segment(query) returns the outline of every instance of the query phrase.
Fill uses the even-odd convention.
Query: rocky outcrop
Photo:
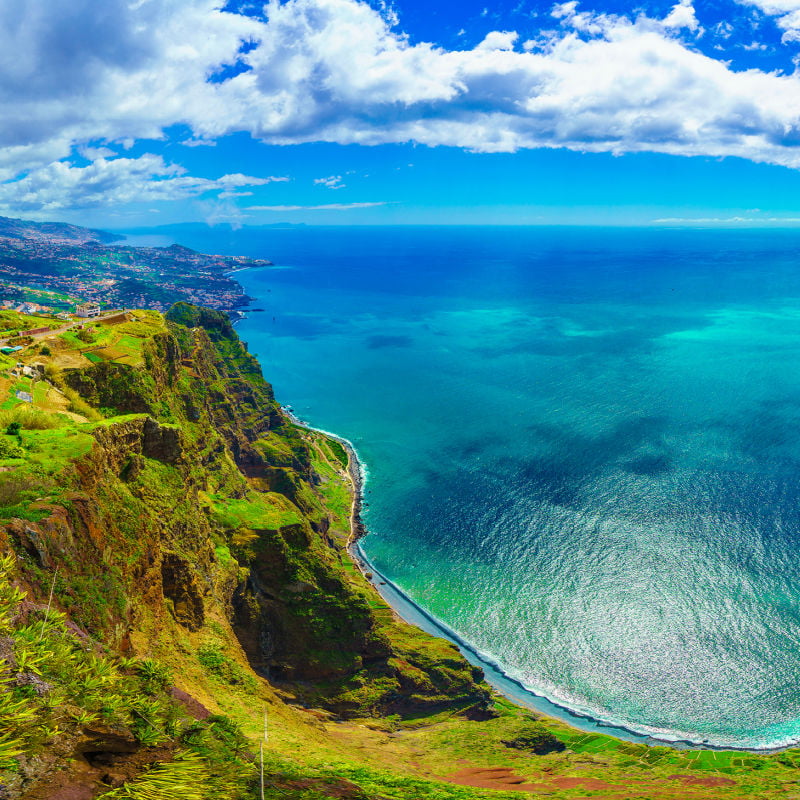
[[[205,619],[203,595],[203,590],[190,563],[176,553],[167,552],[162,555],[161,568],[162,588],[163,596],[172,602],[172,614],[178,622],[190,630],[197,630],[201,628]]]

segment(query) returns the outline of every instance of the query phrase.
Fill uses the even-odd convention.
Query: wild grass
[[[182,751],[177,753],[173,761],[156,765],[145,774],[119,788],[100,795],[100,800],[209,800],[207,789],[210,779],[205,760],[199,754],[189,751]]]
[[[23,430],[47,430],[59,427],[66,421],[62,418],[55,414],[49,414],[27,404],[23,404],[10,409],[0,411],[0,431],[5,431],[13,423],[18,423]]]
[[[240,686],[251,692],[256,690],[257,686],[254,677],[236,661],[224,653],[220,645],[208,643],[201,646],[197,652],[197,660],[209,675],[231,686]]]
[[[75,390],[69,387],[64,387],[62,390],[69,402],[68,409],[74,413],[84,417],[90,421],[98,421],[102,419],[102,415],[85,401]]]
[[[303,519],[299,510],[284,496],[273,492],[269,493],[250,492],[245,499],[226,498],[215,495],[209,496],[211,512],[218,523],[224,527],[235,531],[242,528],[249,529],[277,529],[283,526],[302,523]]]
[[[13,660],[0,662],[0,781],[19,770],[21,755],[28,759],[47,749],[64,734],[100,722],[131,731],[143,748],[162,745],[178,747],[174,760],[161,765],[103,797],[131,800],[233,800],[244,796],[254,773],[237,725],[221,716],[202,723],[189,719],[167,693],[172,683],[172,672],[155,659],[119,660],[97,653],[67,626],[64,613],[52,610],[31,613],[20,623],[19,609],[26,595],[11,581],[17,559],[10,553],[0,556],[0,636],[10,637],[13,644]],[[15,681],[16,675],[36,676],[40,691]]]

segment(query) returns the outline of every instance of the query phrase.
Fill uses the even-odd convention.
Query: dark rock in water
[[[566,746],[543,726],[535,722],[529,722],[520,730],[515,738],[501,741],[507,747],[531,752],[538,755],[542,755],[553,752],[560,752],[565,750]]]

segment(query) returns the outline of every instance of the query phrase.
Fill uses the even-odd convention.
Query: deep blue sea
[[[332,228],[187,230],[175,238],[198,249],[271,258],[277,266],[237,275],[259,309],[238,325],[282,401],[308,422],[351,439],[369,469],[366,552],[375,565],[417,602],[532,690],[593,717],[659,736],[754,748],[800,742],[800,231],[664,230],[575,228]]]

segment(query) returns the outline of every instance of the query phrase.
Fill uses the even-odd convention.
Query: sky
[[[0,0],[0,214],[121,229],[187,222],[218,224],[592,224],[617,225],[800,226],[800,0],[687,0],[630,4],[614,0],[554,3],[525,0],[282,0]]]

